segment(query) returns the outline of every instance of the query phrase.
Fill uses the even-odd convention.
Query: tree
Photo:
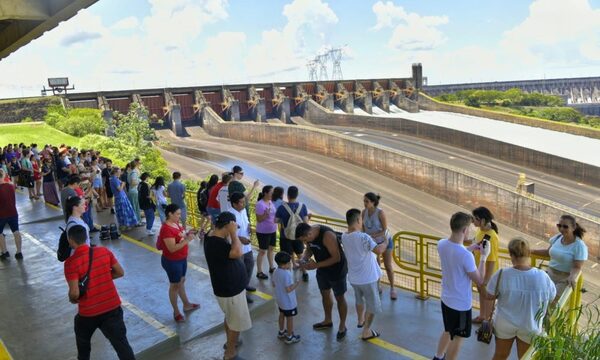
[[[137,103],[132,103],[127,114],[122,114],[115,111],[114,116],[116,123],[115,134],[117,138],[138,149],[147,144],[147,142],[155,139],[154,131],[150,128],[148,118],[149,120],[148,110],[139,104]]]

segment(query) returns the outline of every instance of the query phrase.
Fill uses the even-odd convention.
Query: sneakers
[[[278,333],[277,338],[281,340],[286,338],[286,332],[284,331],[278,331]]]
[[[304,282],[308,282],[309,281],[309,277],[308,273],[303,273],[302,275],[302,279]]]
[[[15,254],[15,259],[20,260],[24,259],[23,258],[23,254],[20,252]]]
[[[152,229],[148,230],[146,230],[146,234],[149,235],[154,235],[157,233]]]
[[[0,255],[0,260],[2,260],[9,259],[10,257],[10,253],[7,251],[1,254]]]
[[[287,336],[284,341],[287,344],[292,344],[300,342],[301,339],[299,335],[296,335],[292,334],[291,336]]]

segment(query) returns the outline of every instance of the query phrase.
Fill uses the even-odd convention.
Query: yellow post
[[[419,277],[420,286],[419,291],[417,298],[421,300],[426,300],[428,297],[425,290],[425,273],[424,269],[425,265],[424,246],[424,240],[423,236],[419,236],[418,248],[419,260],[418,258],[420,272]]]

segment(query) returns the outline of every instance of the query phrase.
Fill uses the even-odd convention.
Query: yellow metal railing
[[[576,333],[578,330],[577,323],[578,317],[578,313],[577,309],[581,306],[581,298],[583,283],[583,276],[581,272],[577,277],[577,278],[574,288],[568,286],[565,290],[556,304],[553,310],[551,310],[549,322],[551,323],[555,322],[558,317],[561,313],[567,313],[569,325],[571,333]],[[537,356],[534,346],[531,346],[521,359],[522,360],[536,360],[541,358]],[[555,336],[551,328],[546,335],[541,336]]]

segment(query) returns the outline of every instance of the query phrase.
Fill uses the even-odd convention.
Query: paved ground
[[[347,135],[358,137],[362,140],[367,141],[441,162],[479,174],[511,186],[516,186],[520,172],[525,172],[529,180],[535,182],[535,193],[542,197],[558,203],[581,211],[594,216],[600,216],[600,189],[598,188],[516,165],[490,157],[438,143],[401,134],[364,128],[329,126],[321,127]]]

